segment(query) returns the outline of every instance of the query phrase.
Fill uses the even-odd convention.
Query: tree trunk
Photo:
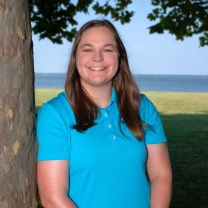
[[[0,0],[0,208],[28,208],[37,207],[36,196],[37,189],[36,186],[36,153],[35,130],[35,117],[34,94],[34,78],[33,55],[31,29],[29,17],[29,9],[28,0]]]

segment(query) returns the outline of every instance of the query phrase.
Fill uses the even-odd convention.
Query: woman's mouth
[[[105,69],[107,67],[89,67],[90,70],[96,71],[100,71]]]

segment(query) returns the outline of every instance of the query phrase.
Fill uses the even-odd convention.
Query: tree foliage
[[[118,0],[114,1],[108,0],[104,1],[104,3],[102,6],[98,1],[90,0],[79,0],[75,3],[71,0],[44,0],[46,1],[40,0],[30,0],[31,20],[33,24],[33,33],[38,34],[40,39],[49,38],[53,43],[62,44],[62,39],[65,38],[71,42],[77,31],[77,27],[78,23],[75,18],[76,15],[80,13],[85,13],[85,14],[89,12],[89,7],[92,7],[96,14],[101,14],[105,16],[110,15],[113,20],[120,21],[122,24],[130,22],[132,15],[133,17],[133,12],[127,10],[128,5],[133,2],[130,0]],[[69,25],[71,25],[71,30],[69,29]]]
[[[155,25],[149,27],[150,33],[163,33],[166,29],[170,33],[175,35],[177,40],[184,40],[184,38],[193,36],[195,34],[199,35],[200,46],[208,45],[208,0],[152,0],[152,5],[155,7],[149,15],[148,14],[148,19],[152,21],[159,20]]]
[[[62,39],[65,38],[69,41],[72,41],[77,31],[78,22],[76,20],[76,15],[80,13],[88,13],[90,8],[94,9],[95,14],[100,14],[104,16],[110,15],[113,20],[118,21],[122,24],[130,22],[134,12],[127,9],[130,4],[132,4],[132,0],[105,0],[101,1],[91,0],[68,0],[30,0],[31,20],[33,24],[33,33],[38,34],[40,39],[49,38],[53,43],[62,44]],[[157,23],[149,27],[150,34],[155,33],[163,33],[167,31],[171,34],[175,35],[177,40],[185,40],[183,39],[195,35],[199,35],[200,46],[208,45],[208,0],[150,0],[154,8],[147,17],[151,21],[157,21]],[[69,24],[71,27],[69,30]]]

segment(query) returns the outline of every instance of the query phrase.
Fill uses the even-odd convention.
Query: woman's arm
[[[172,185],[172,174],[167,145],[166,143],[161,143],[159,144],[155,144],[147,145],[148,153],[147,166],[147,170],[151,185],[151,193],[150,208],[169,208],[171,199]]]
[[[69,166],[69,161],[67,160],[53,160],[49,161],[39,161],[37,165],[37,177],[38,187],[42,205],[45,208],[76,208],[76,205],[72,202],[68,196],[69,176],[68,172]]]

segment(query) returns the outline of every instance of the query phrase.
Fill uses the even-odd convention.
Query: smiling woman
[[[88,30],[84,33],[80,42],[78,46],[76,60],[78,73],[79,73],[82,86],[86,89],[88,93],[92,96],[94,90],[101,89],[97,87],[99,86],[111,89],[112,85],[112,79],[115,75],[118,69],[118,53],[116,47],[116,43],[112,33],[110,30],[104,27],[93,28]],[[109,101],[109,97],[106,97],[107,100],[99,100],[98,106],[103,107],[107,101]]]
[[[38,159],[38,184],[41,201],[44,207],[91,208],[127,208],[169,207],[171,195],[171,182],[172,176],[165,135],[160,117],[156,109],[146,96],[141,94],[131,74],[125,48],[115,28],[108,20],[96,20],[89,22],[82,26],[75,38],[70,60],[65,87],[65,92],[60,94],[43,105],[38,114],[38,127],[37,131],[39,144]],[[148,173],[146,177],[146,169]]]

